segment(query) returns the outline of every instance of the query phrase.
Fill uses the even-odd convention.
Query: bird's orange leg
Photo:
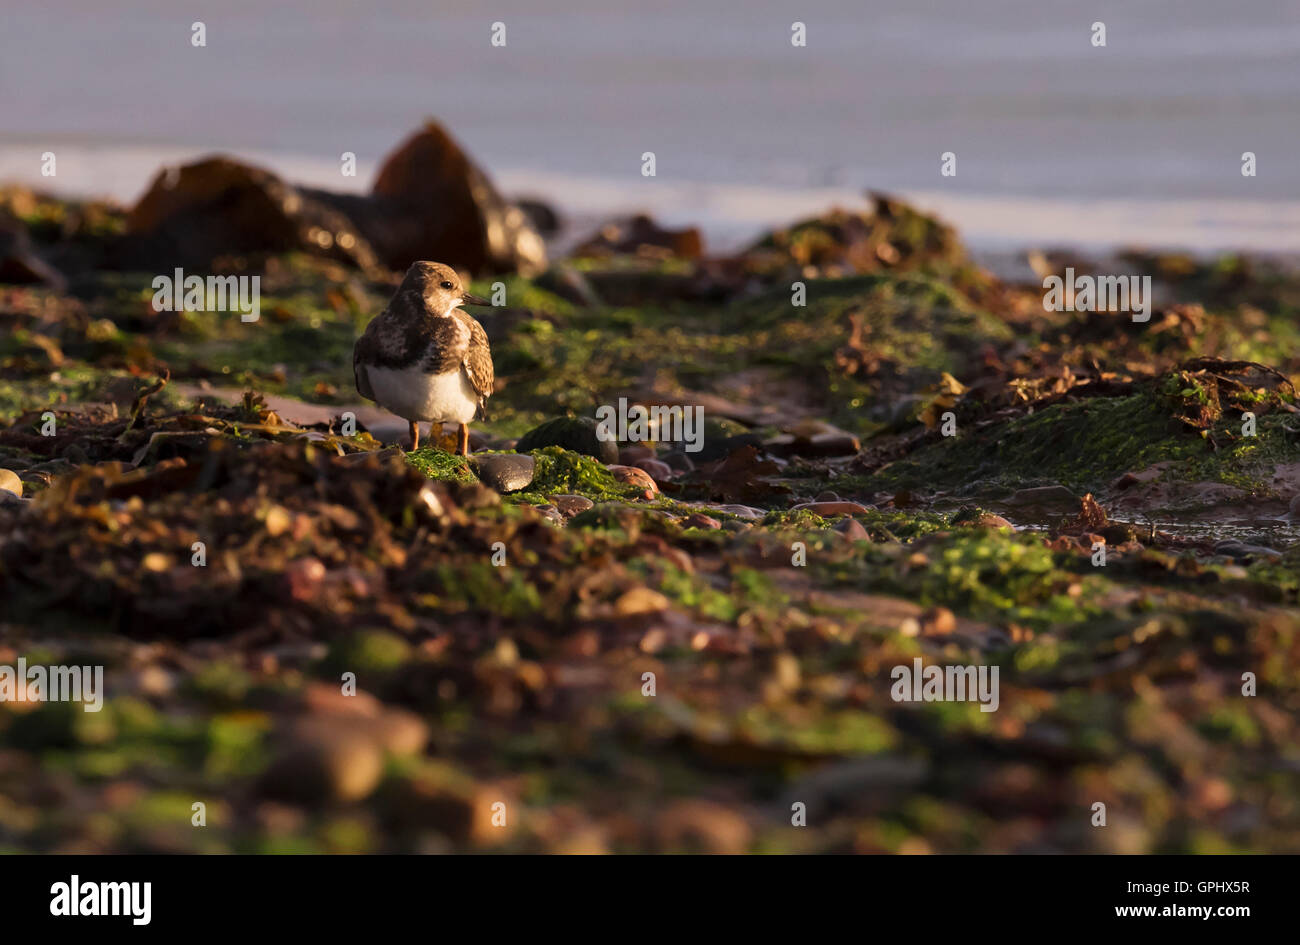
[[[412,443],[411,450],[414,451],[418,449],[419,445],[419,439],[420,431],[418,421],[409,421],[410,434]]]
[[[458,444],[457,451],[458,455],[467,456],[469,451],[468,447],[469,441],[469,429],[468,424],[460,423],[458,429]]]

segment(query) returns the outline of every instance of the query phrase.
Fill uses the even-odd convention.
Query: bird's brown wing
[[[375,362],[375,338],[368,330],[356,342],[354,348],[354,380],[357,391],[362,397],[374,401],[375,396],[367,375],[367,364]]]
[[[468,314],[456,312],[470,328],[470,338],[462,365],[471,384],[478,396],[480,413],[484,411],[485,401],[492,394],[494,383],[494,369],[487,335],[480,323]]]

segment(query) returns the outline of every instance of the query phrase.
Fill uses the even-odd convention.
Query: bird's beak
[[[471,305],[486,306],[492,304],[487,300],[483,299],[467,292],[462,295],[462,303]]]

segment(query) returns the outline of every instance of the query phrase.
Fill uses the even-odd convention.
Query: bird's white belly
[[[439,375],[429,374],[416,367],[397,369],[371,366],[367,368],[367,377],[377,403],[400,417],[409,420],[466,423],[474,418],[479,398],[461,369]]]

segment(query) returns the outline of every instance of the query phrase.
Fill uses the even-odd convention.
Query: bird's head
[[[440,315],[449,315],[455,307],[463,304],[488,305],[487,301],[469,293],[454,269],[447,265],[425,261],[417,261],[411,265],[403,281],[402,289],[414,289],[424,298],[430,312]]]

